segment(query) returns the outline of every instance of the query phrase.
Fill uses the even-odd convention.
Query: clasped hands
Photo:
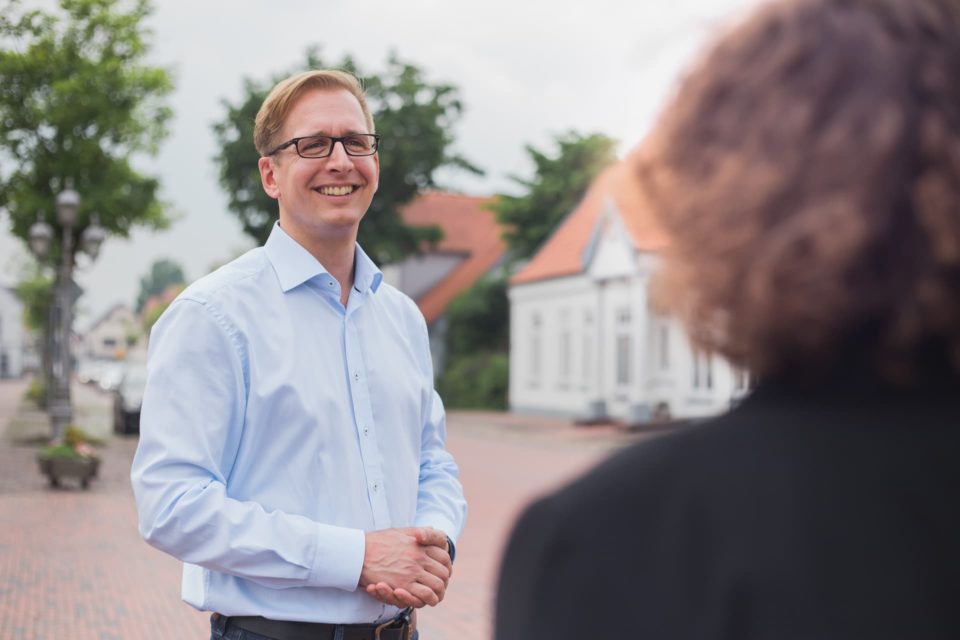
[[[359,584],[371,596],[382,602],[401,608],[410,607],[419,608],[428,605],[433,606],[442,601],[452,572],[452,564],[447,548],[446,536],[443,532],[427,527],[413,527],[398,529],[387,529],[365,533],[365,554]]]

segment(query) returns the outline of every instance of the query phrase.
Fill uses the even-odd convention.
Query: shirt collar
[[[301,245],[288,235],[276,222],[263,248],[277,275],[282,289],[285,293],[311,279],[320,275],[329,273],[321,263]],[[376,292],[382,280],[382,273],[357,243],[355,253],[354,288],[361,292],[371,291]]]

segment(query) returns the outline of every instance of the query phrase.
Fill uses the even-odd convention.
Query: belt
[[[225,617],[215,613],[211,616],[215,622],[223,625],[222,629],[237,628],[276,640],[408,640],[410,629],[409,611],[404,611],[397,617],[380,624],[335,624],[272,620],[257,616],[245,616]],[[342,635],[336,636],[337,629],[342,629]]]

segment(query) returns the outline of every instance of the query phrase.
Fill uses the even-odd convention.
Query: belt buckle
[[[391,625],[397,624],[399,629],[402,629],[404,624],[410,624],[411,609],[408,608],[403,611],[396,617],[376,626],[374,630],[374,640],[381,640],[381,634],[383,630],[391,627]]]
[[[395,619],[391,619],[375,627],[374,632],[374,640],[381,640],[381,633],[384,629],[388,628],[397,621]]]

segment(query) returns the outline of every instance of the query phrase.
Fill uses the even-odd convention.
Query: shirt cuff
[[[365,552],[365,535],[363,530],[319,524],[317,534],[314,561],[309,580],[311,586],[333,587],[347,591],[355,591],[359,583]]]

